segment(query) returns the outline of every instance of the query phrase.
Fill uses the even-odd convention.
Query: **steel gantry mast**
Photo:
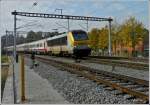
[[[109,18],[105,18],[93,17],[80,16],[66,15],[52,14],[37,13],[22,12],[18,12],[14,11],[13,13],[12,11],[12,15],[16,15],[30,17],[37,17],[46,18],[50,18],[65,19],[80,20],[97,21],[111,21],[113,20]]]
[[[70,18],[72,20],[79,20],[94,21],[108,21],[109,23],[109,39],[108,52],[110,57],[111,55],[111,22],[114,20],[111,18],[104,18],[96,17],[82,16],[77,16],[69,15],[51,14],[39,13],[35,13],[23,12],[19,12],[16,11],[12,12],[12,15],[14,15],[14,20],[15,22],[14,23],[16,24],[16,19],[15,19],[17,14],[19,16],[33,17],[48,18],[64,19],[68,19],[69,22]],[[16,27],[16,26],[15,24],[14,27],[14,35],[16,32],[15,33],[16,29],[15,31]],[[68,25],[68,29],[69,31],[69,27]]]

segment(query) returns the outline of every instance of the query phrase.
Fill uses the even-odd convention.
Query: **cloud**
[[[60,8],[63,9],[63,14],[75,15],[90,16],[107,17],[111,16],[117,19],[117,21],[123,20],[128,15],[132,15],[137,14],[134,16],[137,16],[139,20],[141,19],[146,25],[147,23],[147,18],[141,18],[147,16],[145,8],[146,4],[142,5],[143,2],[138,2],[140,0],[136,0],[137,2],[132,2],[128,0],[127,1],[123,0],[75,0],[25,0],[3,0],[1,1],[0,2],[0,22],[2,26],[1,25],[0,32],[1,34],[5,34],[5,30],[7,29],[9,30],[13,30],[13,24],[14,19],[12,14],[11,16],[11,12],[16,9],[18,11],[31,12],[50,13],[60,14],[60,11],[55,11],[56,8]],[[38,31],[39,30],[47,31],[51,31],[54,28],[56,28],[60,26],[55,23],[58,22],[63,25],[67,26],[67,20],[51,19],[35,18],[23,17],[17,16],[17,18],[21,19],[21,21],[17,21],[17,26],[20,26],[34,20],[37,20],[36,24],[38,24],[33,27],[29,27],[20,30],[24,30],[27,31],[30,29]],[[77,24],[80,22],[83,26],[87,27],[85,25],[85,21],[72,21],[70,23],[71,28],[82,28]],[[107,24],[106,22],[100,22],[102,23],[96,22],[90,22],[89,26],[90,30],[93,27],[101,27]],[[32,6],[34,2],[38,2],[36,6]],[[60,31],[66,31],[65,29],[61,28]],[[139,11],[141,11],[139,13],[134,13],[138,11]],[[142,12],[141,8],[144,8]],[[145,14],[143,14],[142,13],[146,13]],[[140,16],[141,13],[142,15]]]

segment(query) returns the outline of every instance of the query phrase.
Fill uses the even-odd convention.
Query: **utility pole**
[[[108,19],[109,25],[109,37],[108,35],[109,39],[108,37],[109,42],[108,49],[109,56],[113,55],[112,54],[111,49],[111,23],[112,19],[110,18]]]
[[[15,72],[16,58],[16,9],[14,12],[14,57],[13,70],[13,84],[14,98],[14,104],[18,103],[17,102],[16,98],[17,100],[16,96],[17,97],[16,95],[16,91],[15,78]]]

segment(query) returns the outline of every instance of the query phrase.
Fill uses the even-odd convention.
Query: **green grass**
[[[4,55],[2,55],[1,58],[1,63],[8,63],[9,59],[8,61],[8,56]]]

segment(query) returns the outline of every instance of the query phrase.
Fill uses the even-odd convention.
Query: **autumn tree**
[[[91,48],[95,51],[97,50],[99,46],[98,47],[99,37],[99,30],[97,28],[93,28],[91,31],[90,33],[89,31],[89,38],[91,43],[90,44]]]
[[[108,48],[108,29],[106,25],[105,27],[99,30],[99,36],[98,40],[99,38],[98,43],[98,48],[101,49],[103,54],[104,54],[104,50]]]
[[[116,55],[117,51],[118,44],[122,42],[123,39],[122,38],[120,34],[119,34],[121,30],[120,24],[115,20],[114,21],[111,27],[111,36],[112,50],[113,50],[115,55]]]
[[[146,40],[146,39],[148,36],[148,30],[146,30],[143,24],[137,20],[136,19],[135,17],[130,17],[121,24],[118,24],[117,21],[114,21],[111,28],[111,38],[112,50],[113,50],[115,55],[116,55],[117,47],[119,47],[120,51],[119,55],[124,56],[129,56],[128,49],[128,48],[132,48],[132,55],[135,56],[135,47],[139,42],[140,41]],[[98,51],[100,48],[103,52],[106,49],[108,49],[108,27],[106,26],[100,29],[95,28],[90,31],[92,32],[89,32],[89,37],[91,41],[91,47],[94,51]],[[147,40],[146,42],[148,42]]]
[[[131,17],[125,21],[121,26],[121,32],[119,33],[122,37],[122,44],[123,46],[132,47],[133,50],[132,55],[135,56],[135,47],[136,45],[139,41],[140,40],[142,39],[143,41],[144,35],[144,28],[143,24],[135,19],[135,17]]]

